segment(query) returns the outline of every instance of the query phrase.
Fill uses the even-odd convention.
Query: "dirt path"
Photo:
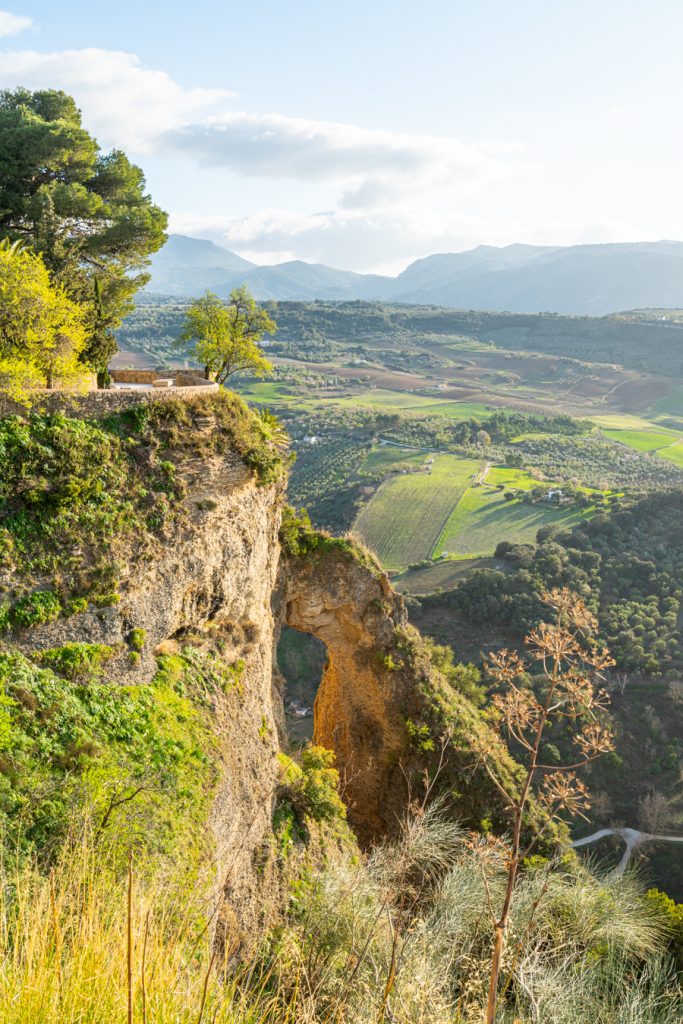
[[[578,848],[593,843],[604,837],[611,835],[618,835],[623,839],[626,845],[622,858],[614,870],[614,875],[621,876],[624,872],[632,855],[637,847],[647,842],[671,842],[683,844],[683,836],[676,836],[656,835],[629,828],[603,828],[588,836],[572,842],[572,848]]]

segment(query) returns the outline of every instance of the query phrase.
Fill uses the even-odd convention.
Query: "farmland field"
[[[416,595],[425,595],[440,590],[449,590],[454,588],[473,570],[488,568],[505,569],[505,564],[501,560],[490,558],[474,558],[472,559],[440,559],[429,565],[413,569],[409,569],[392,579],[392,585],[401,593]]]
[[[361,512],[354,525],[354,530],[375,553],[387,569],[398,570],[405,568],[410,563],[429,558],[453,509],[470,484],[473,476],[480,472],[482,465],[480,461],[437,454],[430,473],[418,473],[394,476],[383,483],[369,503]]]
[[[670,445],[677,440],[677,434],[642,430],[604,430],[606,436],[638,451],[651,451],[660,449]]]
[[[418,467],[424,465],[429,456],[427,452],[414,449],[398,447],[393,445],[383,445],[372,450],[360,467],[359,473],[372,475],[391,472],[397,468],[402,468],[406,466]]]
[[[606,431],[612,430],[619,431],[626,431],[630,430],[639,431],[646,431],[655,429],[659,429],[658,424],[654,421],[635,415],[618,413],[611,413],[609,414],[597,415],[588,417],[589,420]]]
[[[484,484],[468,489],[448,519],[434,551],[435,556],[449,554],[464,558],[492,555],[498,543],[503,540],[517,543],[534,542],[538,529],[548,525],[570,527],[592,514],[594,508],[580,509],[573,505],[559,508],[537,503],[531,504],[505,500],[500,484],[519,490],[529,490],[538,484],[527,472],[495,466]]]
[[[339,405],[364,406],[377,409],[395,409],[408,410],[413,413],[422,413],[432,416],[442,416],[455,419],[464,419],[490,414],[491,407],[481,403],[462,401],[444,401],[443,395],[426,396],[377,388],[364,391],[344,398],[330,399]]]
[[[682,440],[675,444],[659,450],[657,454],[661,457],[683,468],[683,440]]]

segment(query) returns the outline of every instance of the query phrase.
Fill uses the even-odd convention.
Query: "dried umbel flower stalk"
[[[498,915],[494,915],[494,940],[486,1018],[486,1024],[495,1024],[499,975],[511,905],[521,861],[531,852],[543,831],[562,815],[582,815],[589,806],[588,791],[576,772],[597,757],[613,749],[612,733],[604,718],[607,696],[601,682],[603,672],[614,663],[608,652],[593,639],[598,622],[579,597],[566,589],[554,589],[543,595],[552,615],[552,621],[540,623],[526,638],[531,664],[537,668],[533,687],[529,674],[529,664],[518,654],[505,649],[490,655],[488,671],[497,689],[492,701],[499,715],[498,724],[501,737],[514,741],[516,756],[525,762],[526,774],[520,790],[513,789],[497,776],[495,768],[495,740],[477,750],[480,761],[504,799],[512,817],[512,836],[506,860],[507,882],[502,907]],[[541,764],[540,753],[547,727],[563,721],[571,723],[576,754],[568,764]],[[526,849],[522,849],[522,828],[528,803],[532,793],[546,812],[545,823],[538,829]],[[482,855],[482,870],[494,859]]]

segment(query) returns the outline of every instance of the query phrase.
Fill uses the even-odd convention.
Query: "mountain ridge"
[[[299,260],[272,265],[257,265],[211,241],[171,234],[165,246],[152,258],[147,293],[193,298],[209,289],[226,298],[232,289],[244,283],[259,300],[303,301],[320,300],[371,300],[526,313],[553,312],[580,315],[605,315],[622,309],[683,307],[683,242],[668,240],[649,242],[591,244],[571,246],[539,246],[517,243],[503,247],[481,245],[463,252],[435,254],[416,260],[395,277],[354,272]]]

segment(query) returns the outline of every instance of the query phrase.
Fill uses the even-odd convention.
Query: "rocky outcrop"
[[[406,747],[406,725],[401,713],[410,697],[413,684],[392,660],[396,631],[408,625],[403,599],[391,587],[385,574],[359,561],[347,547],[330,545],[324,551],[301,558],[289,558],[282,564],[282,619],[287,625],[318,637],[327,647],[328,659],[315,703],[314,742],[335,751],[352,822],[361,840],[367,843],[386,833],[394,810],[390,777]]]
[[[408,622],[403,599],[393,590],[386,575],[354,541],[324,537],[304,555],[286,556],[281,569],[280,622],[318,637],[327,646],[328,658],[315,703],[314,740],[335,752],[352,825],[363,846],[395,832],[409,805],[424,798],[427,789],[439,796],[464,825],[476,827],[485,817],[504,830],[507,826],[507,811],[496,788],[478,767],[482,747],[497,751],[499,777],[513,787],[518,770],[502,743],[493,736],[478,710],[433,663],[428,646]]]
[[[90,608],[84,613],[13,633],[10,643],[29,655],[74,641],[109,645],[119,652],[106,666],[112,683],[145,685],[156,671],[155,652],[181,649],[185,642],[217,651],[228,666],[239,665],[239,691],[215,696],[214,705],[220,776],[210,824],[215,840],[217,878],[222,880],[228,900],[225,910],[247,930],[258,922],[261,908],[257,859],[270,834],[282,721],[282,698],[272,681],[274,622],[271,606],[279,559],[278,532],[282,485],[261,487],[236,455],[203,460],[201,467],[180,463],[189,483],[182,525],[159,542],[151,556],[126,565],[120,588],[120,603],[108,608]],[[140,660],[132,664],[126,641],[132,630],[145,631]]]
[[[473,780],[473,739],[484,726],[476,709],[435,671],[422,641],[408,625],[403,600],[374,561],[351,541],[310,533],[311,550],[281,555],[279,536],[285,480],[260,477],[232,449],[212,447],[210,434],[219,430],[205,402],[161,437],[160,453],[173,459],[183,507],[152,537],[132,550],[119,575],[119,602],[85,611],[14,632],[6,642],[30,655],[72,642],[106,645],[116,651],[106,668],[111,684],[146,685],[154,677],[157,653],[181,650],[184,644],[208,648],[239,675],[239,687],[212,695],[220,774],[210,823],[215,839],[217,874],[224,895],[222,920],[225,929],[254,935],[269,911],[268,887],[273,880],[272,820],[278,789],[278,753],[285,742],[282,687],[275,663],[275,640],[282,623],[317,636],[327,647],[328,661],[315,703],[314,742],[335,751],[350,821],[365,846],[392,831],[436,762],[450,794],[460,794],[457,812],[470,820],[496,816],[496,796],[471,784],[463,800],[463,779]],[[139,444],[134,449],[142,474],[152,472],[157,450]],[[258,468],[268,465],[265,452],[247,455]],[[130,636],[145,639],[131,650]]]

